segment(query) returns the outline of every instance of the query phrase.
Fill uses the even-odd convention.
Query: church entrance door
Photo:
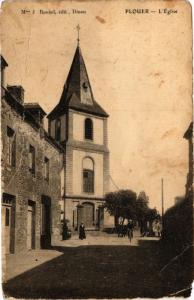
[[[91,203],[85,203],[81,204],[83,205],[83,216],[82,221],[84,224],[86,229],[93,228],[94,226],[94,205]]]

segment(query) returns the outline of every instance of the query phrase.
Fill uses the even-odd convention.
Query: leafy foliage
[[[135,218],[136,216],[136,201],[137,197],[136,193],[131,190],[119,190],[119,191],[107,193],[105,196],[105,207],[110,214],[115,216],[115,218],[122,218],[124,223],[125,218]]]
[[[158,217],[158,214],[156,209],[150,209],[148,206],[149,199],[145,192],[144,191],[140,192],[138,199],[136,193],[133,191],[128,189],[129,190],[121,190],[113,192],[107,193],[105,196],[105,204],[104,206],[110,214],[111,215],[115,216],[115,223],[117,223],[118,219],[121,219],[121,223],[123,223],[125,219],[129,219],[138,220],[140,223],[148,221],[152,222],[154,219]]]
[[[141,192],[140,192],[138,197],[137,200],[136,206],[137,214],[136,212],[138,221],[142,221],[145,220],[147,212],[148,212],[148,203],[149,199],[145,192],[143,191]]]

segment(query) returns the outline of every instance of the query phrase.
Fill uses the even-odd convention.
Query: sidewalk
[[[150,239],[150,238],[144,237],[140,237],[140,235],[138,231],[134,232],[134,236],[131,242],[129,240],[127,236],[123,237],[118,237],[117,234],[108,234],[104,233],[103,235],[98,236],[94,236],[88,232],[88,234],[86,231],[86,239],[82,240],[80,240],[78,234],[77,235],[73,235],[71,239],[67,240],[62,240],[52,245],[55,246],[73,247],[88,246],[96,246],[100,245],[113,246],[138,246],[139,244],[139,240],[146,240]],[[151,238],[153,240],[154,239],[158,239],[156,238]]]
[[[17,254],[10,254],[6,255],[2,261],[3,270],[2,271],[3,277],[3,281],[6,281],[19,275],[40,265],[57,257],[61,255],[62,255],[62,253],[58,251],[52,250],[45,250],[41,249],[43,250],[31,250],[23,253]]]

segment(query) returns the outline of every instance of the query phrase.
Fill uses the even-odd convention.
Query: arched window
[[[93,140],[93,123],[91,119],[87,118],[85,120],[85,139]]]
[[[56,141],[60,141],[61,133],[61,120],[59,119],[57,119],[55,125],[55,137]]]
[[[88,193],[94,193],[94,164],[92,159],[88,157],[85,157],[83,161],[83,192]]]

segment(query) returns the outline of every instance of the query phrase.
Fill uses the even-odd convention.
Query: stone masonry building
[[[45,113],[38,103],[24,103],[24,89],[20,86],[9,86],[5,87],[5,69],[8,65],[4,58],[1,57],[1,92],[2,98],[1,113],[1,130],[2,152],[1,174],[2,174],[1,186],[2,194],[2,244],[4,253],[16,253],[30,249],[47,248],[51,243],[51,239],[56,239],[60,238],[60,210],[61,188],[61,174],[63,166],[63,150],[59,144],[49,136],[43,127],[43,120]]]

